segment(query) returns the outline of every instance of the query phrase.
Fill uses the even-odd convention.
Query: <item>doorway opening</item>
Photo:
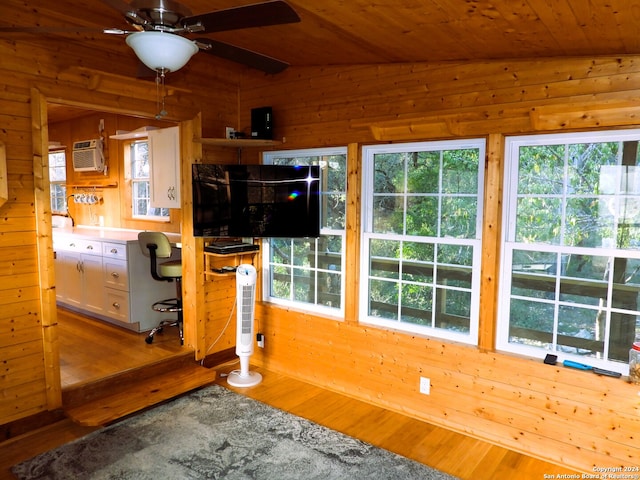
[[[157,223],[132,219],[126,210],[132,206],[122,199],[130,194],[124,172],[123,141],[108,139],[117,132],[130,131],[156,121],[117,113],[106,113],[79,107],[47,103],[48,138],[59,150],[62,145],[66,152],[67,172],[71,174],[67,180],[67,200],[74,191],[84,198],[85,190],[97,193],[101,203],[94,205],[72,204],[74,225],[136,230],[180,231],[180,221],[179,212],[172,212],[169,223]],[[62,395],[67,390],[95,382],[176,357],[194,356],[193,350],[180,344],[177,329],[168,329],[151,344],[144,342],[148,333],[134,331],[74,309],[56,305],[58,350]],[[104,129],[105,151],[108,156],[107,167],[104,172],[83,172],[76,175],[71,167],[73,142],[100,134],[99,128]],[[54,239],[57,232],[56,222],[48,222],[53,225],[51,235]],[[174,126],[177,122],[160,122],[164,126]],[[103,285],[97,284],[88,287],[100,290]],[[68,223],[64,223],[64,228],[68,229]]]

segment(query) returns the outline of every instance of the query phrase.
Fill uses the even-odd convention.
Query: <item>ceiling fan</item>
[[[122,0],[99,0],[105,4],[119,11],[135,30],[131,31],[117,28],[99,30],[105,34],[126,35],[126,42],[147,67],[162,74],[180,69],[198,50],[272,74],[278,73],[289,67],[287,63],[266,55],[205,37],[190,39],[186,35],[201,34],[299,22],[299,16],[285,1],[277,0],[225,9],[195,15],[185,6],[175,0],[132,0],[130,4]],[[96,30],[91,29],[68,27],[0,27],[0,32],[50,33],[55,32]]]

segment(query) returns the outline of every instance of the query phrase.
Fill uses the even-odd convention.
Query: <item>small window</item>
[[[127,177],[131,183],[131,212],[133,218],[165,221],[169,221],[169,208],[157,208],[151,207],[150,202],[151,187],[150,180],[150,160],[148,142],[149,141],[145,140],[130,142],[128,149],[125,145],[125,155],[126,163]]]
[[[67,213],[66,190],[66,154],[64,150],[59,150],[48,153],[49,163],[50,191],[51,208],[52,213],[63,214]]]

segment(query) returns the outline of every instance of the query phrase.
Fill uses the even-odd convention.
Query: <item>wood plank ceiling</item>
[[[494,59],[640,53],[640,1],[625,0],[444,0],[289,0],[290,5],[301,15],[302,23],[218,33],[209,36],[285,60],[294,66],[366,63],[434,62]],[[2,0],[0,7],[0,26],[82,26],[127,28],[127,24],[117,11],[98,0]],[[256,0],[179,0],[195,14],[254,3]],[[74,34],[72,40],[99,42],[100,47],[108,43],[121,52],[124,41],[119,37],[98,39],[99,35]]]
[[[475,60],[634,54],[640,53],[640,1],[633,0],[412,0],[288,0],[302,19],[301,23],[214,33],[207,36],[283,60],[295,67],[352,64],[374,64],[428,62],[461,62]],[[2,0],[0,7],[0,26],[95,27],[99,29],[113,27],[126,29],[128,25],[119,12],[100,0]],[[121,37],[94,33],[56,33],[43,34],[23,33],[0,33],[0,39],[15,42],[50,42],[52,38],[64,41],[68,45],[79,43],[123,58],[119,73],[135,76],[135,56]],[[179,0],[195,14],[254,3],[256,0]],[[236,68],[231,62],[200,54],[195,68],[217,62],[227,68]],[[113,71],[113,65],[104,65],[104,70]]]

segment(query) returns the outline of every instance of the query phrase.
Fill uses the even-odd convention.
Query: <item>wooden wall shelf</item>
[[[79,183],[73,184],[66,184],[67,188],[72,189],[85,189],[108,188],[118,188],[118,182],[114,183],[89,183],[83,184]]]
[[[210,145],[228,147],[264,147],[282,144],[282,142],[277,140],[255,139],[237,139],[215,138],[194,138],[194,142],[200,143],[204,145]]]
[[[208,276],[235,276],[236,274],[235,270],[231,271],[215,271],[224,269],[224,267],[237,267],[242,262],[242,258],[248,256],[252,256],[252,264],[253,262],[253,256],[259,253],[259,250],[252,250],[252,251],[228,253],[229,254],[223,254],[208,252],[204,252],[205,258],[205,278]],[[232,259],[231,265],[228,265],[216,267],[213,266],[210,260],[214,258],[223,258]]]

